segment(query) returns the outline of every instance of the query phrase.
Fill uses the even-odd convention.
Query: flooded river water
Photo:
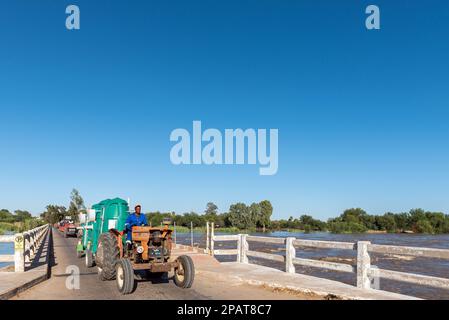
[[[13,243],[0,243],[0,255],[7,254],[9,255],[14,253],[14,248]],[[8,265],[12,263],[4,263],[0,262],[0,268],[7,266]]]
[[[254,233],[250,235],[277,237],[294,237],[300,239],[349,242],[364,241],[371,241],[371,243],[378,244],[449,249],[449,235],[394,234],[342,234],[318,233],[295,233],[278,231],[269,233]],[[407,256],[376,254],[371,253],[371,264],[380,268],[392,270],[440,277],[449,278],[449,260],[423,258]],[[449,290],[440,289],[384,279],[380,279],[380,289],[427,299],[449,299]],[[296,248],[297,257],[329,261],[356,265],[356,250],[304,248]],[[296,272],[339,281],[353,285],[357,282],[355,274],[340,272],[318,268],[304,267],[296,265]],[[250,250],[259,251],[283,255],[285,250],[282,245],[269,244],[256,242],[249,242]],[[281,263],[263,259],[250,258],[250,262],[283,270],[285,266]],[[205,233],[194,233],[194,243],[205,248],[206,238]],[[177,242],[190,245],[190,233],[177,233]],[[236,242],[216,242],[215,249],[236,248]],[[236,256],[218,256],[217,259],[221,261],[235,261]]]

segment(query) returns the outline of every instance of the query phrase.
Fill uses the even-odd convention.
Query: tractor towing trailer
[[[82,236],[77,245],[77,256],[81,258],[84,254],[86,266],[90,268],[96,265],[98,270],[99,279],[103,281],[116,280],[118,291],[123,294],[131,294],[137,286],[136,277],[137,273],[155,277],[165,277],[169,272],[173,272],[174,283],[180,288],[190,288],[193,284],[195,272],[193,261],[190,256],[184,255],[172,259],[172,231],[170,227],[171,221],[165,219],[162,227],[134,226],[128,231],[124,226],[129,213],[129,207],[127,201],[119,198],[103,200],[95,205],[84,214],[80,214],[80,225]],[[131,233],[131,243],[126,243],[127,232]]]

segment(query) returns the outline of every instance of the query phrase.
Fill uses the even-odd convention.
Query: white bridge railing
[[[381,278],[446,289],[449,289],[449,279],[418,274],[382,269],[375,266],[371,265],[371,260],[370,253],[391,254],[398,255],[444,259],[449,259],[449,250],[445,249],[440,249],[372,244],[370,241],[344,242],[309,240],[297,239],[293,237],[281,238],[269,237],[251,236],[246,234],[230,235],[215,235],[213,223],[207,225],[207,237],[206,252],[212,255],[237,255],[236,261],[242,263],[248,263],[248,256],[270,260],[285,263],[285,271],[289,273],[295,273],[295,265],[299,265],[318,268],[323,268],[341,272],[352,273],[356,275],[357,283],[357,287],[364,289],[368,289],[372,288],[377,289],[376,284],[376,280]],[[327,249],[332,249],[353,250],[357,252],[357,260],[356,265],[345,264],[297,257],[296,252],[296,247],[303,247]],[[284,250],[284,254],[274,254],[251,250],[247,241],[282,245]],[[215,242],[222,242],[225,241],[237,241],[237,249],[215,249]]]
[[[0,262],[14,262],[15,272],[25,272],[25,264],[31,261],[34,257],[40,245],[44,239],[44,235],[45,235],[48,229],[49,225],[44,225],[22,233],[18,233],[11,235],[6,235],[0,236],[0,243],[14,243],[14,254],[8,255],[0,255]]]

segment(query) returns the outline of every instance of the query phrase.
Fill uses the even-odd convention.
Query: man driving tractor
[[[125,230],[127,234],[127,238],[126,242],[128,246],[128,247],[132,245],[132,227],[135,226],[148,226],[147,221],[145,215],[146,214],[141,214],[141,204],[140,206],[139,204],[135,206],[135,212],[129,215],[128,216],[125,223]]]
[[[169,227],[172,219],[165,219],[160,227],[150,227],[144,214],[141,210],[141,205],[135,205],[134,212],[130,212],[128,201],[118,198],[103,201],[94,206],[95,218],[91,228],[84,228],[91,232],[91,239],[85,248],[86,266],[91,267],[96,264],[100,281],[116,279],[118,291],[124,295],[132,293],[136,288],[137,282],[135,276],[135,271],[142,271],[144,275],[152,274],[156,277],[166,277],[167,272],[173,272],[174,283],[181,288],[190,288],[194,282],[195,270],[192,258],[186,255],[172,255],[172,233],[173,229]],[[83,233],[83,240],[88,240],[89,233]],[[94,247],[96,241],[96,252],[91,251]],[[87,222],[87,216],[83,219]],[[117,224],[118,218],[121,223]],[[113,226],[119,225],[117,229]]]

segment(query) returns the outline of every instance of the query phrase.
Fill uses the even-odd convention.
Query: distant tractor
[[[64,237],[66,238],[70,236],[73,237],[77,237],[78,232],[77,229],[76,225],[74,224],[72,220],[69,219],[70,217],[59,222],[58,226],[58,230],[63,233]]]
[[[175,259],[171,259],[172,242],[171,237],[172,231],[169,227],[171,221],[164,218],[164,227],[132,226],[132,243],[126,243],[125,222],[129,212],[127,201],[117,198],[110,200],[105,200],[92,207],[85,216],[80,216],[82,232],[82,238],[77,247],[77,254],[80,258],[84,252],[87,267],[92,267],[95,263],[98,268],[98,273],[101,280],[116,280],[119,292],[123,294],[130,294],[136,289],[135,273],[139,272],[158,277],[164,277],[168,272],[173,271],[175,284],[182,288],[189,288],[193,285],[195,271],[192,259],[187,255],[180,256]]]

